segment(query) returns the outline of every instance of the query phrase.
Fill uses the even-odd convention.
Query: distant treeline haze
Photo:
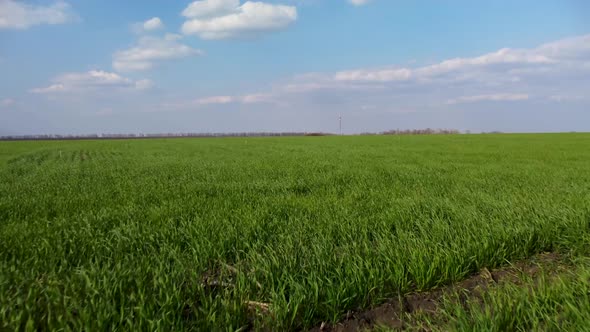
[[[240,133],[165,133],[147,134],[141,133],[137,134],[133,133],[125,134],[94,134],[72,135],[47,134],[39,135],[22,135],[0,136],[0,140],[58,140],[81,139],[129,139],[154,138],[201,137],[201,138],[212,137],[266,137],[289,136],[327,136],[336,134],[323,132],[244,132]],[[435,129],[427,128],[425,129],[396,129],[375,133],[365,132],[360,135],[423,135],[446,134],[460,134],[460,130],[450,129]]]

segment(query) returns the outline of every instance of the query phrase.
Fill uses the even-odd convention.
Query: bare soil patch
[[[321,332],[325,331],[338,332],[367,331],[380,326],[387,327],[398,330],[403,330],[416,326],[417,321],[413,316],[434,317],[441,305],[444,297],[448,295],[461,294],[456,300],[464,303],[474,300],[479,300],[488,289],[499,283],[508,283],[521,284],[524,275],[535,279],[543,271],[555,274],[562,269],[567,269],[563,265],[565,258],[558,253],[543,253],[526,260],[520,261],[507,267],[491,270],[484,268],[478,273],[458,283],[435,289],[429,292],[414,293],[390,299],[382,304],[366,311],[350,312],[337,324],[323,323],[309,331],[314,332]]]

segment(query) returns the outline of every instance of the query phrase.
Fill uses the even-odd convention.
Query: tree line
[[[74,135],[70,134],[66,135],[54,134],[26,135],[18,135],[0,136],[0,140],[73,140],[96,139],[136,139],[159,138],[188,138],[192,137],[196,138],[219,137],[265,137],[288,136],[321,136],[334,135],[329,133],[315,132],[241,132],[236,133],[163,133],[147,134],[141,133],[137,134],[133,133],[123,134],[82,134]]]
[[[0,136],[0,140],[69,140],[102,139],[136,139],[159,138],[197,138],[220,137],[266,137],[289,136],[331,136],[337,134],[322,132],[230,132],[228,133],[163,133],[147,134],[143,133],[113,134],[80,134],[74,135],[70,134],[66,135],[54,134],[28,135],[18,135]],[[435,129],[427,128],[425,129],[396,129],[379,132],[364,132],[359,135],[433,135],[442,134],[446,135],[455,134],[460,134],[461,132],[455,129]]]

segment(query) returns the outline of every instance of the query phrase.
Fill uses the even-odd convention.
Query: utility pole
[[[342,117],[340,114],[339,119],[339,131],[341,137],[342,135]]]

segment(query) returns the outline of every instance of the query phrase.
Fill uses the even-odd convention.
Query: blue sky
[[[269,0],[257,2],[230,0],[173,1],[157,0],[128,0],[28,1],[0,0],[0,135],[50,133],[101,133],[259,131],[337,131],[338,116],[342,115],[345,133],[353,133],[401,128],[449,128],[475,131],[590,131],[590,2],[583,0],[412,1],[394,0]]]

